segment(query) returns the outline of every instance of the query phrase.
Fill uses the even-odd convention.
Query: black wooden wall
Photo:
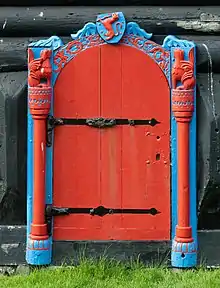
[[[135,0],[125,1],[121,0],[115,1],[81,1],[74,0],[58,1],[18,1],[9,0],[1,2],[0,13],[0,225],[26,224],[26,155],[27,73],[27,45],[34,40],[54,35],[58,35],[66,42],[70,40],[69,34],[77,32],[87,21],[95,21],[97,14],[109,11],[123,11],[128,21],[135,21],[145,30],[154,34],[153,40],[162,43],[162,39],[168,34],[195,41],[197,45],[197,79],[198,131],[197,135],[198,159],[197,164],[198,186],[198,229],[220,229],[220,6],[174,6],[176,1],[170,1],[165,7],[161,1],[141,1]],[[177,5],[192,5],[194,1],[179,1]],[[106,7],[110,5],[128,5],[119,7]],[[63,5],[58,7],[49,5]],[[97,6],[85,6],[89,4]],[[18,5],[13,7],[8,5]]]

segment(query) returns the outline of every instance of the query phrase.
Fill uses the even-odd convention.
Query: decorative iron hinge
[[[161,213],[156,208],[144,209],[135,209],[129,208],[131,209],[124,208],[126,209],[120,208],[115,208],[117,209],[111,208],[107,208],[103,206],[99,206],[95,208],[64,208],[54,207],[51,205],[46,205],[46,212],[45,210],[47,224],[48,226],[48,233],[51,233],[52,223],[52,217],[57,216],[64,216],[72,214],[88,214],[92,216],[97,216],[102,217],[106,215],[115,214],[149,214],[153,216]]]
[[[108,127],[112,127],[112,126],[116,125],[116,119],[106,118],[92,118],[90,119],[86,119],[86,124],[89,126],[100,128]]]
[[[55,126],[59,125],[63,125],[64,123],[62,119],[60,118],[54,118],[53,116],[49,115],[47,119],[47,128],[46,143],[49,148],[52,144],[52,136],[53,130],[55,127]]]
[[[86,119],[80,118],[79,119],[75,118],[54,118],[53,116],[49,116],[47,120],[47,146],[51,147],[52,143],[52,132],[55,127],[55,126],[62,125],[86,125],[91,127],[100,128],[108,128],[117,125],[128,125],[132,126],[141,125],[147,125],[154,126],[160,123],[155,118],[149,119],[135,119],[137,120],[129,119],[125,119],[103,118],[102,117],[96,118],[90,118]]]
[[[50,204],[47,204],[45,210],[45,218],[47,225],[48,235],[51,235],[52,233],[52,217],[54,216],[58,216],[69,215],[68,210],[68,208],[58,208],[54,207]]]
[[[98,216],[102,217],[108,214],[148,214],[155,215],[160,213],[156,208],[144,209],[136,209],[128,208],[130,209],[124,208],[107,208],[103,206],[99,206],[95,208],[64,208],[54,207],[51,205],[47,205],[46,210],[46,216],[51,216],[49,217],[56,216],[62,216],[72,214],[89,214],[93,216]]]

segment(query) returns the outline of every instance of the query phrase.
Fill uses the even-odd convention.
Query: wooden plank
[[[148,239],[154,240],[163,239],[165,240],[170,239],[170,212],[169,208],[170,204],[169,173],[170,168],[169,164],[170,146],[169,148],[170,114],[169,87],[166,79],[161,69],[154,63],[150,57],[146,57],[141,51],[127,47],[122,47],[122,117],[130,119],[149,119],[154,118],[161,123],[154,126],[138,126],[134,127],[122,126],[122,142],[121,146],[122,156],[122,167],[121,171],[122,179],[122,204],[125,208],[133,205],[139,208],[154,208],[161,213],[152,217],[148,215],[123,215],[123,227],[130,232],[134,228],[139,240]],[[158,141],[156,136],[160,136],[160,140]],[[160,85],[158,85],[158,79],[160,79]],[[166,160],[167,164],[163,164]]]
[[[54,206],[78,208],[87,207],[96,207],[100,205],[100,172],[102,168],[100,165],[100,130],[96,129],[92,129],[87,126],[64,126],[57,127],[54,136],[53,195],[53,200]],[[86,53],[83,53],[73,61],[68,64],[59,77],[54,88],[54,116],[57,117],[85,119],[85,118],[100,117],[100,47],[94,47]],[[56,240],[100,239],[98,237],[102,238],[102,221],[101,217],[92,217],[88,214],[72,214],[67,217],[57,217],[54,222],[54,236]],[[65,194],[60,192],[65,190]]]
[[[27,37],[0,37],[0,72],[23,71],[27,71],[27,47],[29,43],[41,39],[49,38],[47,37],[35,37],[31,38]],[[205,73],[209,71],[210,67],[210,60],[212,63],[212,73],[220,73],[220,40],[219,36],[208,36],[186,35],[178,35],[176,36],[185,39],[195,41],[197,48],[197,72],[201,73]],[[156,35],[151,39],[154,41],[161,44],[165,36],[166,35]],[[71,41],[71,37],[61,37],[64,43]]]
[[[122,168],[121,164],[122,158],[121,146],[122,138],[121,131],[122,127],[116,125],[111,128],[100,131],[101,141],[100,166],[102,167],[100,173],[101,195],[100,199],[101,203],[104,207],[123,208],[122,203],[122,192],[123,180],[121,172]],[[117,45],[101,45],[100,61],[101,68],[100,70],[101,74],[100,81],[100,113],[103,118],[123,118],[121,111],[122,78],[122,69],[121,65],[122,59],[121,48]],[[111,216],[103,217],[102,226],[103,233],[107,236],[106,240],[115,239],[119,240],[124,230],[123,223],[123,215],[112,214]]]
[[[2,28],[0,31],[0,37],[7,36],[38,36],[40,30],[43,36],[47,36],[55,34],[60,35],[68,35],[81,29],[85,23],[90,21],[95,22],[97,14],[105,12],[111,12],[118,11],[119,7],[115,6],[108,7],[100,6],[96,7],[86,6],[81,7],[77,6],[45,7],[15,7],[2,7],[0,10],[0,21]],[[201,7],[195,6],[169,6],[124,6],[120,8],[126,17],[127,21],[134,21],[141,25],[146,31],[156,34],[187,34],[191,33],[198,34],[207,34],[214,33],[218,34],[220,31],[220,6],[205,6]]]

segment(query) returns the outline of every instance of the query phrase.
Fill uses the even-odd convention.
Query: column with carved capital
[[[28,57],[29,55],[28,64],[29,71],[28,80],[28,108],[33,120],[33,145],[32,151],[33,155],[32,159],[33,171],[32,208],[32,218],[30,230],[27,241],[27,248],[26,259],[29,264],[36,265],[45,265],[51,263],[51,241],[50,241],[45,220],[46,179],[45,175],[46,167],[46,122],[50,110],[52,93],[51,80],[51,76],[52,70],[50,62],[51,53],[51,49],[43,49],[40,53],[40,57],[36,58],[32,49],[28,49]]]
[[[180,49],[174,49],[174,55],[175,61],[172,70],[172,111],[177,124],[177,187],[178,191],[177,204],[177,224],[175,234],[172,245],[172,250],[171,261],[173,267],[182,268],[187,268],[196,266],[197,258],[197,246],[192,235],[192,228],[190,224],[190,166],[190,150],[189,146],[190,124],[194,111],[194,91],[195,87],[194,68],[194,60],[193,47],[189,52],[189,61],[184,59],[184,51]]]

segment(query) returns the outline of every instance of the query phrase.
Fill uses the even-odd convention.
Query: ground
[[[205,287],[209,288],[220,287],[220,270],[208,270],[201,268],[196,270],[177,272],[167,268],[159,267],[148,268],[138,263],[131,263],[128,265],[124,265],[119,263],[102,261],[97,262],[85,261],[78,266],[74,267],[65,267],[54,269],[46,269],[35,271],[28,275],[0,276],[0,287],[17,288],[23,287],[21,288],[29,287],[34,288],[46,287],[48,288],[52,287],[91,288],[143,288],[148,287],[152,288],[156,287],[165,288],[181,288],[185,287],[190,288],[200,288]]]

